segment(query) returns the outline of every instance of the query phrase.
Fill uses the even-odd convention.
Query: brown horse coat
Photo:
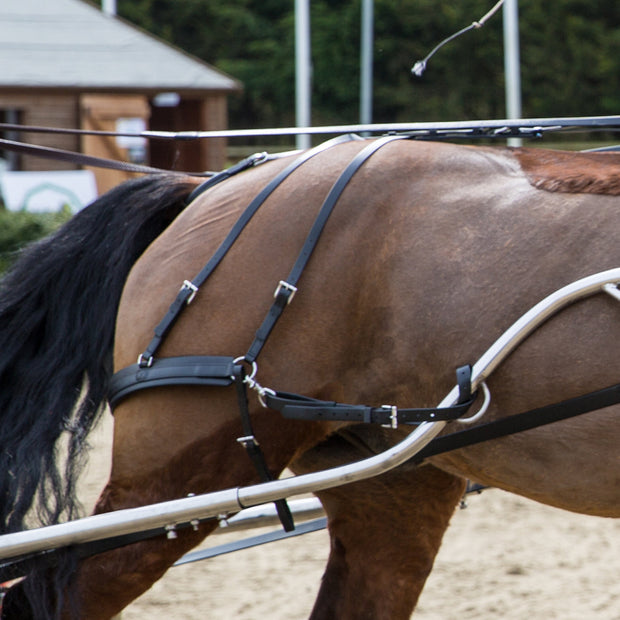
[[[504,330],[544,296],[579,278],[620,265],[620,158],[606,154],[573,154],[402,141],[387,145],[366,162],[343,193],[299,285],[299,292],[272,334],[258,361],[258,380],[265,386],[349,403],[433,406],[452,388],[455,366],[474,362]],[[617,407],[561,423],[438,456],[421,467],[406,466],[378,478],[319,493],[329,517],[333,549],[313,618],[409,618],[467,477],[562,508],[597,515],[620,516]],[[158,388],[129,397],[116,409],[113,469],[97,510],[106,511],[255,482],[251,463],[234,439],[242,434],[234,394],[228,388]],[[244,355],[269,306],[276,284],[287,275],[329,188],[364,143],[352,142],[335,147],[305,164],[272,194],[164,342],[159,355]],[[618,383],[620,307],[611,297],[600,295],[569,307],[536,331],[488,381],[493,400],[486,421]],[[135,362],[184,279],[191,279],[210,257],[244,207],[286,162],[264,164],[209,190],[175,220],[138,261],[128,279],[118,313],[115,363],[117,370]],[[338,433],[336,424],[289,422],[251,400],[255,431],[274,473],[288,466],[302,473],[378,452],[407,432],[357,427]],[[198,533],[182,533],[175,541],[155,540],[86,561],[77,584],[84,618],[108,618],[137,596],[210,529],[204,525]]]

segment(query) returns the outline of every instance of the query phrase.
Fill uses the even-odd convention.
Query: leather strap
[[[472,428],[442,436],[435,439],[412,458],[412,462],[419,463],[428,457],[498,438],[525,431],[611,406],[620,403],[620,383],[609,387],[570,399],[531,410],[486,423]]]
[[[269,335],[286,307],[290,302],[297,289],[297,284],[317,244],[321,234],[337,202],[350,181],[362,165],[378,150],[392,141],[407,138],[407,136],[397,135],[390,135],[371,142],[357,154],[337,180],[327,196],[292,269],[286,280],[282,280],[276,290],[275,299],[267,315],[257,332],[254,340],[245,356],[246,361],[250,363],[255,361],[260,353]]]
[[[239,173],[252,167],[266,160],[268,155],[264,152],[251,155],[225,170],[219,172],[194,189],[187,198],[186,203],[189,204],[195,200],[196,198],[207,190]]]
[[[141,356],[140,361],[141,365],[147,366],[152,359],[163,339],[174,324],[185,306],[189,304],[197,291],[213,272],[230,249],[251,219],[265,201],[278,186],[293,172],[311,158],[337,144],[355,139],[352,135],[345,135],[323,143],[314,148],[304,152],[270,181],[263,189],[250,203],[212,257],[192,281],[188,281],[184,283],[167,313],[155,330],[153,338]]]
[[[246,385],[244,381],[245,377],[245,372],[243,367],[239,365],[234,365],[233,370],[234,379],[244,435],[236,440],[245,448],[257,471],[262,482],[267,482],[275,480],[267,466],[265,458],[259,443],[255,437],[249,413]],[[282,498],[274,502],[278,516],[285,531],[289,532],[295,529],[294,521],[286,499]]]
[[[149,388],[176,385],[228,386],[232,384],[234,363],[232,357],[217,356],[181,356],[170,358],[155,359],[151,366],[145,367],[138,363],[125,368],[114,374],[110,381],[108,397],[112,409],[123,399],[137,391]]]
[[[372,407],[317,400],[308,397],[283,392],[265,393],[264,398],[268,407],[280,412],[284,418],[313,421],[344,421],[353,423],[379,424],[395,428],[401,424],[405,425],[454,420],[464,415],[476,399],[477,392],[472,396],[471,391],[471,366],[462,366],[457,369],[457,380],[459,387],[459,398],[456,405],[443,408],[409,408],[401,409],[392,406]]]

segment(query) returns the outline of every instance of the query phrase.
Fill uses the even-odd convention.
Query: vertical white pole
[[[102,8],[103,12],[107,15],[116,15],[117,9],[116,0],[102,0]]]
[[[310,42],[310,15],[309,0],[295,0],[295,46],[296,68],[296,127],[308,127],[311,123],[311,65]],[[297,135],[296,142],[297,148],[303,149],[311,146],[310,134]]]
[[[373,57],[374,19],[374,0],[362,0],[361,15],[361,29],[360,76],[360,124],[368,124],[372,123],[372,101],[373,79]]]
[[[506,113],[508,119],[520,119],[522,115],[521,86],[520,73],[519,31],[518,12],[518,0],[506,0],[503,6],[504,52]],[[518,138],[508,139],[508,144],[512,146],[520,146],[522,141]]]

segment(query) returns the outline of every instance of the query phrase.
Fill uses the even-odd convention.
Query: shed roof
[[[118,18],[104,14],[96,7],[81,0],[0,0],[0,88],[51,88],[89,90],[174,91],[239,90],[240,83],[228,75],[131,25]]]

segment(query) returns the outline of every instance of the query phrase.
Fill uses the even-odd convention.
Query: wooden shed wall
[[[118,117],[143,117],[149,129],[174,131],[226,129],[227,125],[227,94],[215,93],[192,98],[182,98],[177,110],[160,110],[150,107],[147,95],[113,93],[103,94],[0,91],[0,110],[18,110],[19,124],[48,127],[115,130],[115,122]],[[218,138],[186,142],[150,143],[152,152],[145,163],[164,168],[174,168],[188,171],[221,170],[227,165],[226,139]],[[114,138],[83,137],[72,135],[20,132],[14,138],[27,143],[81,152],[106,158],[128,159],[128,151],[118,148]],[[28,171],[76,169],[76,165],[51,159],[21,155],[19,169]],[[103,192],[132,176],[126,173],[94,168],[99,192]]]
[[[74,128],[79,126],[78,115],[78,101],[76,95],[38,93],[34,94],[16,93],[0,93],[0,109],[17,110],[19,123],[23,125],[66,128]],[[80,136],[23,132],[18,132],[16,139],[27,143],[75,151],[80,149]],[[75,166],[69,163],[37,157],[22,155],[20,159],[20,169],[30,171],[75,169]]]

